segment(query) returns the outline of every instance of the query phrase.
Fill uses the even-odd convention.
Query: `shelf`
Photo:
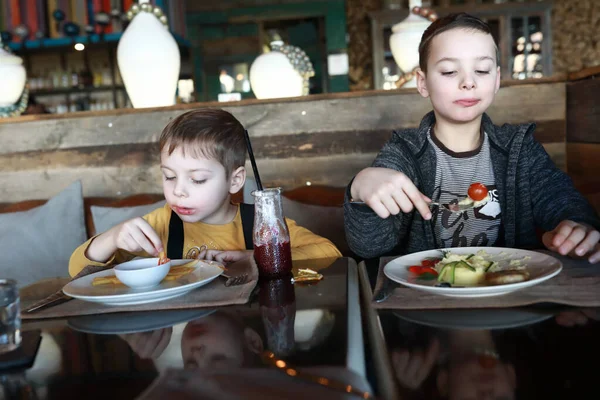
[[[55,95],[74,94],[112,91],[113,89],[118,90],[125,90],[125,87],[122,85],[116,85],[114,88],[111,86],[94,87],[82,88],[63,88],[49,89],[33,90],[29,93],[34,96],[50,96]]]
[[[83,36],[77,36],[73,38],[68,37],[52,38],[48,38],[36,40],[28,40],[23,43],[9,43],[9,47],[14,51],[33,50],[55,48],[72,46],[76,43],[90,44],[113,43],[117,43],[120,39],[123,33],[119,32],[120,33],[111,33],[105,34],[102,41],[99,34],[95,34]],[[179,46],[186,47],[190,47],[190,42],[179,34],[173,33],[172,34]]]

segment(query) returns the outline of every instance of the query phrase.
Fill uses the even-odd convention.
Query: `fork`
[[[455,204],[444,204],[437,202],[432,201],[428,203],[429,207],[434,206],[442,207],[454,213],[457,213],[465,211],[474,207],[473,203],[465,205]],[[355,204],[366,205],[365,201],[353,200],[349,203],[351,204]],[[458,208],[455,209],[452,209],[451,210],[450,205],[454,205]]]
[[[225,278],[226,278],[225,287],[241,285],[247,282],[248,278],[248,273],[243,273],[239,275],[233,276],[228,275],[222,272],[221,276]]]

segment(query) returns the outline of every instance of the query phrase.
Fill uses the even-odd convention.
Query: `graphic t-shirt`
[[[490,155],[489,140],[487,134],[482,131],[481,145],[473,151],[457,153],[450,150],[436,138],[432,128],[428,134],[428,139],[435,149],[437,161],[437,166],[435,180],[435,187],[432,200],[444,204],[454,203],[466,197],[469,186],[473,183],[479,182],[487,186],[489,193],[490,201],[483,205],[460,212],[453,212],[445,208],[436,206],[432,208],[435,236],[438,247],[494,246],[499,244],[501,224],[501,210],[495,183],[493,167]]]

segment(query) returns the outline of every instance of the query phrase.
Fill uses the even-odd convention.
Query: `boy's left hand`
[[[211,260],[220,262],[226,265],[231,263],[245,259],[250,257],[254,254],[252,250],[235,251],[207,250],[205,250],[200,253],[197,258],[204,260]]]
[[[564,220],[554,230],[544,233],[542,240],[544,244],[549,250],[557,252],[562,255],[571,255],[579,257],[588,256],[589,263],[597,263],[600,259],[600,247],[599,243],[600,237],[600,233],[592,227],[588,225],[568,220]]]

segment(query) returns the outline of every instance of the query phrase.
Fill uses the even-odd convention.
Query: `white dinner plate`
[[[402,310],[394,311],[394,315],[404,320],[417,324],[443,329],[466,330],[491,330],[516,328],[535,324],[551,318],[554,314],[545,312],[523,309],[495,309],[491,310],[479,309],[466,310],[464,309],[451,309],[447,310]]]
[[[533,251],[507,248],[489,247],[460,247],[425,251],[411,254],[394,259],[384,267],[384,274],[390,279],[402,285],[418,290],[445,296],[470,298],[495,296],[502,295],[536,285],[557,275],[562,269],[562,263],[555,258],[546,254]],[[472,254],[482,250],[486,252],[490,261],[498,261],[500,269],[507,268],[511,261],[519,259],[531,276],[527,281],[502,285],[489,286],[485,285],[470,287],[436,287],[437,280],[423,280],[408,271],[408,267],[412,265],[420,265],[422,260],[429,258],[442,258],[442,250],[460,254]]]
[[[223,268],[221,264],[210,261],[200,261],[192,272],[172,281],[164,281],[152,288],[146,289],[135,289],[122,285],[104,285],[92,286],[93,278],[115,275],[112,269],[102,271],[79,278],[67,284],[62,290],[65,294],[74,298],[86,301],[118,306],[142,304],[161,301],[183,295],[192,290],[207,284],[223,273]],[[182,265],[192,260],[171,260],[171,266]]]
[[[151,331],[170,327],[179,324],[202,318],[214,313],[215,309],[205,310],[182,310],[151,312],[117,313],[83,316],[69,319],[66,324],[71,328],[75,330],[87,333],[112,335],[119,334],[127,334]]]

